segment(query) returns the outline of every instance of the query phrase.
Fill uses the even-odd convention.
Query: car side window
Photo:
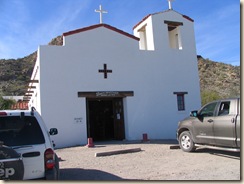
[[[214,112],[217,104],[217,102],[212,102],[214,103],[209,104],[204,107],[203,108],[199,113],[200,116],[205,117],[209,117],[214,116]]]
[[[230,114],[229,113],[230,105],[230,101],[226,101],[228,102],[221,102],[220,106],[218,110],[218,116],[222,116]]]

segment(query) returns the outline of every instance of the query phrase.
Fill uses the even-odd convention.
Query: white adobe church
[[[165,11],[151,14],[142,19],[133,29],[134,36],[110,25],[102,23],[64,33],[62,46],[45,45],[38,48],[38,53],[27,95],[30,95],[29,107],[34,106],[41,114],[48,128],[58,128],[58,135],[51,137],[55,142],[57,148],[81,145],[86,145],[89,137],[95,141],[108,140],[142,140],[142,135],[147,133],[148,139],[176,139],[176,132],[178,121],[188,116],[190,111],[197,109],[201,106],[199,77],[194,30],[194,21],[190,18],[173,10],[171,7]]]

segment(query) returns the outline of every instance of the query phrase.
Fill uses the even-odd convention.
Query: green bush
[[[217,92],[213,91],[202,91],[201,94],[201,100],[202,106],[212,101],[217,100],[222,98]]]

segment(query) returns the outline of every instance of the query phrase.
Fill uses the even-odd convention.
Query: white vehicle
[[[51,140],[49,135],[56,135],[58,132],[56,128],[53,128],[48,131],[39,113],[32,107],[31,111],[24,110],[4,110],[0,111],[0,180],[23,180],[38,179],[57,180],[59,177],[59,161],[57,156],[54,151],[54,144]]]

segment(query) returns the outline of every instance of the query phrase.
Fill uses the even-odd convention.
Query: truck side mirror
[[[57,135],[58,133],[58,132],[57,128],[51,128],[49,132],[50,135]]]
[[[190,114],[191,117],[198,117],[198,111],[191,111]]]

